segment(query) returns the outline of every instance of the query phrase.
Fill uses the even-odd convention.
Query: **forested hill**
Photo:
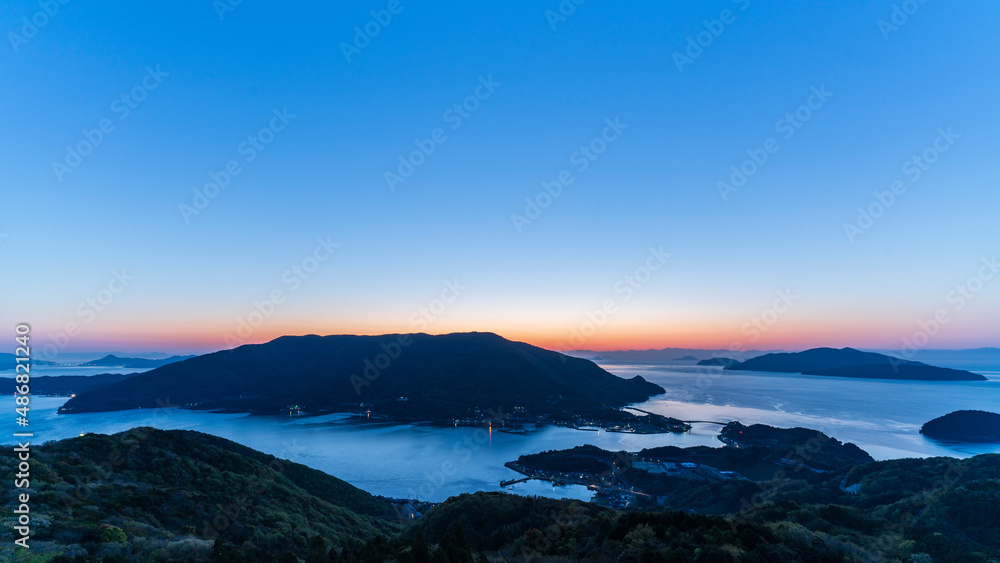
[[[358,547],[368,540],[394,533],[398,526],[395,510],[389,504],[341,480],[311,468],[267,455],[224,439],[193,431],[168,431],[138,428],[114,435],[93,434],[32,447],[30,477],[31,545],[38,553],[53,541],[65,555],[83,555],[83,561],[165,561],[206,560],[216,543],[238,546],[251,541],[255,549],[276,555],[306,551],[309,540],[319,535],[337,549]],[[14,476],[17,457],[10,446],[0,447],[0,471]],[[12,515],[14,495],[6,495],[1,515],[6,522]]]
[[[145,562],[149,561],[248,562],[323,561],[365,563],[445,561],[459,563],[514,561],[558,562],[737,561],[930,561],[995,562],[1000,551],[1000,455],[982,455],[967,459],[936,458],[870,462],[823,472],[785,467],[784,475],[757,482],[743,479],[710,480],[682,478],[658,500],[648,496],[640,506],[618,511],[588,503],[495,493],[462,494],[434,507],[421,507],[425,515],[404,527],[390,504],[329,475],[199,432],[140,428],[114,435],[90,435],[32,447],[30,505],[32,552],[16,552],[11,542],[0,547],[0,560],[65,562],[86,561]],[[17,458],[11,446],[0,447],[0,471],[14,476]],[[17,504],[12,494],[0,504],[0,519],[12,522]],[[695,506],[716,514],[694,514]]]

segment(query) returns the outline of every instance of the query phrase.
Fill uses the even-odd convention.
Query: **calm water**
[[[591,444],[610,450],[634,450],[668,444],[682,446],[703,445],[718,446],[716,425],[698,424],[688,434],[642,435],[579,431],[543,426],[524,436],[470,428],[442,428],[426,425],[378,423],[337,414],[319,417],[257,416],[163,409],[68,415],[56,415],[65,398],[36,397],[31,404],[31,427],[36,443],[73,437],[85,432],[115,433],[137,426],[196,430],[230,439],[258,450],[327,472],[377,495],[438,501],[463,492],[500,490],[499,481],[519,477],[502,465],[524,454]],[[639,374],[669,390],[639,408],[688,420],[715,420],[815,428],[844,441],[854,442],[879,459],[936,455],[964,456],[1000,451],[1000,446],[941,445],[918,434],[921,423],[954,410],[973,408],[996,411],[1000,401],[1000,372],[979,372],[991,378],[988,382],[954,383],[874,381],[749,372],[730,372],[679,365],[604,365],[609,371],[627,377]],[[557,487],[534,481],[514,486],[513,493],[589,499],[589,491],[577,486]],[[34,369],[34,375],[94,374],[94,368]],[[16,428],[11,412],[0,442],[11,445]]]
[[[621,377],[639,375],[664,387],[668,392],[638,406],[646,410],[687,420],[741,421],[746,424],[761,423],[782,427],[800,426],[819,430],[842,441],[853,442],[877,459],[936,456],[968,457],[975,454],[1000,452],[1000,445],[953,444],[946,445],[924,437],[918,432],[921,425],[929,420],[956,410],[970,409],[997,412],[1000,408],[1000,371],[976,371],[989,379],[983,382],[928,382],[872,380],[757,372],[724,371],[720,368],[671,365],[609,365],[601,366]]]

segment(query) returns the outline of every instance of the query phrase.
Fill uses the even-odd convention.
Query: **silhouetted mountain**
[[[985,381],[986,377],[966,371],[935,367],[918,362],[905,360],[877,353],[865,352],[850,348],[837,349],[829,348],[817,348],[796,353],[780,353],[768,354],[726,366],[726,370],[766,371],[842,377],[935,381]]]
[[[691,355],[687,355],[679,358],[675,358],[675,361],[696,361],[699,359],[696,357]]]
[[[665,390],[637,376],[627,380],[610,374],[588,360],[573,358],[488,333],[458,333],[446,335],[318,336],[282,337],[265,344],[242,346],[233,350],[209,354],[160,367],[117,384],[112,392],[83,393],[67,402],[62,412],[106,411],[153,407],[164,404],[258,412],[277,412],[293,404],[312,411],[357,408],[362,402],[376,412],[401,417],[440,419],[461,417],[488,410],[507,415],[519,407],[533,414],[588,411],[643,401]]]
[[[152,359],[121,357],[113,355],[108,355],[102,358],[82,364],[84,366],[113,367],[134,368],[139,369],[146,368],[150,369],[196,357],[194,356],[173,356],[163,359]]]
[[[977,410],[960,410],[936,418],[926,423],[921,427],[920,432],[926,436],[938,439],[963,442],[1000,442],[1000,414]]]
[[[115,384],[137,375],[134,373],[129,374],[102,374],[90,376],[33,376],[30,380],[30,388],[33,395],[72,395]],[[11,385],[0,388],[0,395],[13,394],[15,386]]]
[[[0,353],[0,370],[15,370],[18,363],[14,354],[8,353]],[[42,366],[55,365],[54,362],[42,360],[36,358],[32,358],[30,363],[35,366]]]
[[[697,365],[702,366],[720,366],[727,367],[734,364],[739,363],[735,360],[730,358],[719,357],[703,360],[698,362]]]

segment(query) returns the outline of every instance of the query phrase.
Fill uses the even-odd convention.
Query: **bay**
[[[504,490],[520,494],[587,499],[593,494],[582,486],[555,487],[535,480],[501,489],[500,482],[521,477],[502,465],[522,455],[589,444],[613,451],[672,445],[684,447],[698,445],[721,446],[716,437],[720,426],[697,422],[690,433],[647,435],[582,431],[541,425],[522,435],[485,429],[381,422],[343,414],[319,416],[271,416],[217,413],[171,408],[65,415],[56,414],[65,397],[34,397],[31,404],[32,443],[71,438],[90,432],[109,434],[140,426],[168,429],[195,430],[226,438],[255,449],[327,472],[374,494],[396,498],[413,498],[436,502],[464,492]],[[603,364],[604,368],[625,378],[640,375],[664,387],[668,392],[635,407],[685,420],[761,423],[782,427],[801,426],[816,429],[843,441],[854,442],[878,459],[942,455],[962,457],[1000,451],[1000,445],[943,444],[919,435],[919,426],[932,418],[959,409],[997,410],[1000,399],[1000,371],[982,371],[989,382],[905,382],[731,371],[666,363],[637,365]],[[55,367],[34,370],[34,375],[89,375],[117,370],[89,368]],[[13,444],[17,430],[11,399],[10,413],[0,425],[5,428],[0,443]]]

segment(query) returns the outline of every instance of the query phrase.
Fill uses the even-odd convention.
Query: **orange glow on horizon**
[[[754,341],[738,331],[713,329],[707,326],[686,329],[638,327],[627,330],[601,330],[589,338],[576,337],[564,331],[522,330],[508,330],[484,328],[466,329],[458,327],[439,331],[427,330],[429,334],[446,334],[454,332],[494,332],[510,340],[523,342],[554,351],[587,350],[603,351],[620,350],[641,350],[673,348],[749,350],[800,350],[818,347],[848,347],[901,349],[901,337],[886,337],[873,327],[865,331],[827,325],[821,328],[795,327],[780,331],[776,329]],[[108,333],[92,338],[80,337],[73,342],[72,349],[77,351],[102,350],[125,350],[188,353],[205,353],[227,349],[243,344],[265,343],[281,336],[316,334],[322,335],[341,334],[371,335],[420,332],[408,327],[351,330],[351,327],[298,327],[286,326],[260,327],[241,339],[234,330],[206,325],[195,331],[179,333],[162,326],[157,330]],[[227,341],[226,334],[235,339]],[[957,342],[957,347],[966,347]]]
[[[405,321],[399,322],[319,321],[309,315],[270,318],[255,327],[241,324],[234,319],[220,316],[192,322],[166,316],[155,320],[135,317],[121,320],[113,325],[87,327],[63,348],[68,352],[120,351],[198,354],[228,349],[243,344],[260,344],[285,335],[378,334],[425,332],[438,335],[459,332],[494,332],[510,340],[519,341],[555,351],[584,350],[605,351],[675,348],[745,350],[801,350],[818,347],[848,347],[882,349],[902,349],[905,338],[912,335],[916,327],[911,319],[900,320],[898,315],[886,315],[882,318],[860,320],[851,314],[823,311],[822,318],[789,316],[761,330],[743,318],[707,313],[699,318],[658,318],[648,317],[612,318],[599,327],[577,318],[566,321],[565,315],[552,316],[535,322],[502,314],[490,322],[465,318],[460,320],[440,319],[422,330]],[[976,325],[960,327],[956,324],[939,334],[932,348],[970,348],[998,345],[988,338],[990,329]],[[40,347],[44,346],[59,328],[39,327]]]

